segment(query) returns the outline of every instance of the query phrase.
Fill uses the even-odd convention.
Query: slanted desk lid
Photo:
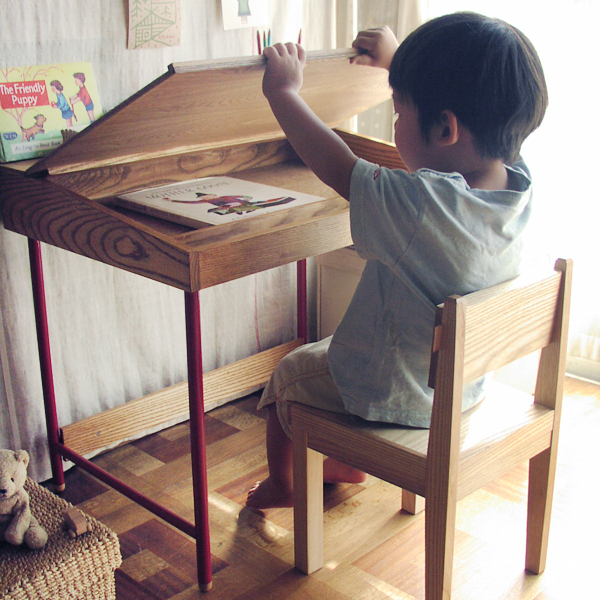
[[[27,173],[33,174],[46,171],[52,174],[75,171],[95,167],[225,146],[238,143],[259,141],[283,135],[262,92],[262,80],[265,62],[262,56],[235,59],[171,64],[167,72],[31,167]],[[390,97],[387,70],[349,64],[349,58],[353,53],[349,49],[308,53],[301,94],[307,102],[328,125],[333,127]]]

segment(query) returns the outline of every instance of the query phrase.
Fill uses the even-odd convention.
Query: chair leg
[[[294,457],[294,527],[295,567],[309,575],[323,566],[323,455],[307,447],[307,436],[305,431],[294,430],[293,435]]]
[[[425,580],[425,600],[450,600],[451,592],[456,512],[456,505],[455,494],[441,489],[427,491],[432,494],[427,499],[427,509],[425,513]]]
[[[423,497],[408,491],[409,490],[402,489],[402,510],[403,510],[411,514],[415,515],[421,512],[425,509],[425,499]]]
[[[527,526],[526,560],[525,565],[528,571],[538,574],[545,570],[554,484],[556,460],[551,448],[530,459],[529,476]]]

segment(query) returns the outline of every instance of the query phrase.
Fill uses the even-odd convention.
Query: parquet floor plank
[[[361,485],[324,486],[325,566],[307,578],[293,568],[293,513],[289,508],[258,512],[243,507],[250,486],[266,476],[265,415],[255,410],[259,395],[255,394],[218,408],[207,414],[209,505],[214,586],[209,595],[200,593],[196,582],[195,547],[191,539],[76,467],[66,472],[67,488],[63,496],[119,533],[124,562],[116,574],[117,600],[280,600],[422,600],[424,596],[424,516],[400,512],[400,490],[371,477]],[[567,378],[547,569],[540,577],[524,572],[527,463],[465,498],[458,504],[453,589],[453,597],[462,600],[584,600],[600,597],[596,580],[600,520],[595,517],[600,501],[599,457],[600,451],[600,386]],[[93,461],[143,492],[157,498],[186,519],[193,520],[188,423],[183,423],[97,456]]]

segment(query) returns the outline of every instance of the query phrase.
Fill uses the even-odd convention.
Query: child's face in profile
[[[411,102],[399,98],[395,91],[393,95],[394,110],[396,114],[396,119],[394,127],[395,133],[395,145],[402,160],[410,172],[414,172],[420,168],[431,166],[429,163],[430,151],[430,146],[425,140],[421,132],[417,110]]]

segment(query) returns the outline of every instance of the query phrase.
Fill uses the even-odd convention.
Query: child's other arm
[[[295,151],[308,167],[325,183],[331,187],[344,198],[349,199],[350,181],[352,172],[357,158],[345,143],[319,118],[299,95],[302,84],[302,73],[305,63],[305,52],[303,48],[294,44],[289,43],[285,45],[279,44],[265,48],[264,53],[267,58],[267,64],[263,82],[263,92],[267,99],[275,116]]]
[[[358,52],[357,56],[352,58],[351,62],[355,64],[365,65],[382,68],[389,70],[394,55],[399,45],[396,37],[389,27],[385,26],[359,32],[352,45]]]

